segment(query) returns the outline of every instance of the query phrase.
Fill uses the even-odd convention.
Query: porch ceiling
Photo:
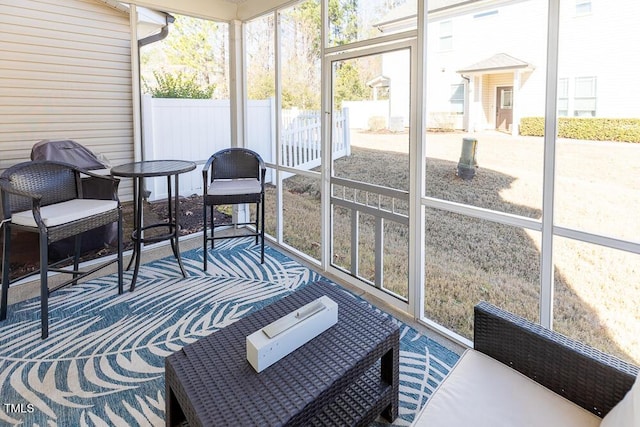
[[[178,0],[148,0],[144,1],[134,0],[129,1],[142,6],[153,8],[164,11],[224,21],[239,20],[243,21],[251,19],[264,13],[290,2],[290,0],[192,0],[187,2]]]

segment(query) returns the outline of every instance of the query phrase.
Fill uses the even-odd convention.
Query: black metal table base
[[[196,165],[192,162],[176,160],[159,160],[155,161],[146,161],[128,164],[112,168],[111,173],[115,176],[133,177],[134,181],[134,230],[131,237],[134,244],[133,253],[126,270],[134,266],[133,276],[130,287],[130,291],[134,291],[139,271],[143,244],[154,243],[170,240],[172,250],[177,261],[183,277],[187,277],[181,258],[179,247],[179,232],[180,228],[178,219],[179,205],[179,174],[195,169]],[[144,183],[145,178],[155,177],[166,176],[167,180],[167,201],[168,213],[166,222],[150,224],[145,226],[143,223]],[[167,232],[145,237],[145,231],[160,228],[165,228]],[[173,191],[171,179],[173,175]]]

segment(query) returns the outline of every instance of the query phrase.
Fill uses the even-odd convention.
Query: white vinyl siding
[[[44,139],[73,139],[95,152],[106,156],[113,165],[133,160],[133,123],[129,16],[95,0],[0,0],[0,26],[2,34],[0,41],[0,158],[0,172],[13,164],[29,160],[31,148],[37,141]]]

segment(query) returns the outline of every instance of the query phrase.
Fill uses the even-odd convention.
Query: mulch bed
[[[36,233],[15,233],[12,235],[11,280],[29,274],[38,270],[39,262],[38,237]],[[204,228],[202,223],[203,217],[202,198],[198,195],[180,198],[179,214],[180,234],[185,235],[199,232]],[[144,209],[143,220],[145,224],[152,224],[166,221],[168,212],[166,199],[152,202],[148,202]],[[123,210],[123,224],[124,250],[128,250],[133,248],[131,237],[133,229],[133,201],[122,202]],[[94,249],[85,250],[81,257],[81,261],[86,261],[116,253],[115,247],[102,242],[93,245]],[[230,222],[231,218],[227,215],[214,210],[216,223]],[[0,244],[0,255],[3,249]]]

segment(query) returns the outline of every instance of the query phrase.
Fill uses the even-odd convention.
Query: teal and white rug
[[[0,425],[59,426],[164,426],[164,358],[183,347],[323,277],[272,248],[265,248],[265,264],[259,264],[259,252],[250,239],[221,241],[209,255],[209,273],[201,272],[203,250],[191,250],[182,255],[189,278],[183,279],[173,256],[141,266],[135,292],[118,295],[115,274],[58,291],[50,297],[50,334],[48,339],[40,340],[39,298],[10,306],[7,320],[0,322]],[[400,368],[400,415],[395,425],[408,425],[433,391],[457,360],[459,356],[396,319],[401,329]],[[132,273],[126,272],[125,280],[130,280]]]

